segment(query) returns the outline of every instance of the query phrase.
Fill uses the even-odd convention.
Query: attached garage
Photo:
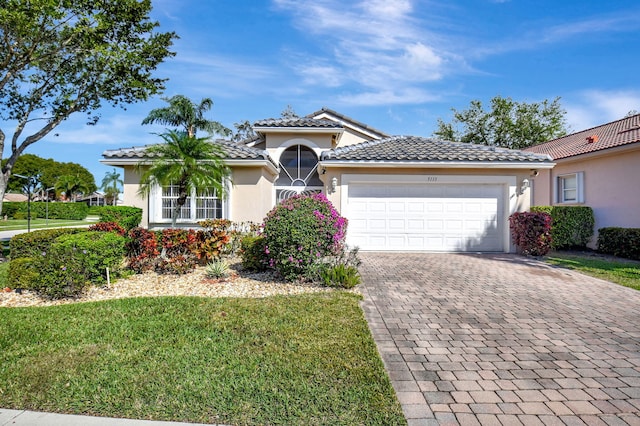
[[[366,250],[395,251],[431,251],[464,252],[470,251],[503,252],[508,248],[508,236],[505,232],[507,212],[505,199],[515,180],[504,177],[485,177],[479,182],[477,177],[472,182],[470,176],[393,176],[393,181],[385,181],[382,176],[354,175],[343,175],[343,213],[349,221],[348,244]]]
[[[333,150],[325,154],[320,162],[325,178],[339,193],[331,198],[348,220],[347,243],[362,250],[379,251],[491,252],[509,252],[514,250],[510,240],[508,220],[511,213],[529,209],[529,179],[534,171],[540,168],[551,168],[553,164],[548,157],[531,155],[518,151],[468,144],[439,141],[416,137],[394,137]]]

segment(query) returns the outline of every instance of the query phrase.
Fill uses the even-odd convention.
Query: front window
[[[323,185],[318,174],[318,159],[315,153],[311,148],[301,145],[295,145],[285,150],[280,157],[280,164],[281,172],[276,182],[276,189],[278,202],[297,194],[308,194],[321,192]]]
[[[185,203],[180,210],[177,219],[189,222],[195,222],[208,219],[218,219],[223,218],[224,212],[223,200],[218,197],[215,189],[206,189],[190,195],[187,199]],[[176,185],[162,187],[160,200],[161,210],[159,219],[162,221],[170,221],[172,217],[177,201],[179,193]]]
[[[557,198],[559,203],[580,203],[584,202],[583,198],[583,173],[576,173],[558,176],[557,181]]]

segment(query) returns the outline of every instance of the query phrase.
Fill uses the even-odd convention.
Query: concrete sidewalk
[[[205,425],[193,423],[139,420],[124,419],[118,418],[96,417],[76,415],[69,415],[29,411],[4,409],[0,408],[0,426],[7,426],[11,425],[20,426],[117,426],[184,426]],[[223,426],[218,424],[216,426]]]

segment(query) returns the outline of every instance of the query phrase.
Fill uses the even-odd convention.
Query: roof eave
[[[344,128],[340,127],[281,127],[259,126],[254,127],[254,131],[264,133],[299,133],[303,132],[310,133],[325,133],[332,134],[336,133],[340,134],[344,132]]]
[[[519,169],[552,169],[556,163],[552,162],[534,162],[536,161],[526,162],[522,161],[516,162],[498,162],[476,161],[380,161],[356,161],[324,160],[318,163],[324,167],[346,167],[351,168],[362,167],[385,168],[453,168],[457,169],[470,168],[485,168],[498,169],[502,168]]]
[[[266,167],[272,174],[276,175],[280,172],[273,162],[267,159],[225,159],[224,162],[229,166],[260,167]],[[149,159],[119,158],[113,159],[103,159],[99,162],[106,165],[123,167],[126,166],[133,166],[145,163]]]

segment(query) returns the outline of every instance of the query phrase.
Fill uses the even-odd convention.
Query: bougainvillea
[[[305,276],[311,266],[323,257],[340,254],[344,249],[344,245],[347,226],[347,220],[338,213],[330,201],[322,194],[316,194],[311,196],[295,196],[284,201],[270,211],[265,218],[263,233],[265,238],[265,252],[270,266],[280,272],[285,279],[292,280]]]

